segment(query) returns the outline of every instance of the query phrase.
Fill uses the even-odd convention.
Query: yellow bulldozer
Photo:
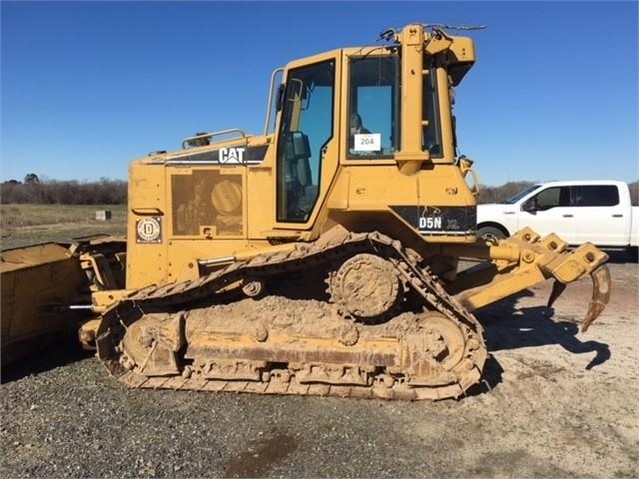
[[[129,387],[416,400],[458,398],[481,380],[488,353],[482,326],[472,312],[545,281],[555,280],[549,303],[553,302],[569,283],[591,274],[594,291],[582,330],[601,314],[611,295],[607,255],[589,243],[572,250],[556,235],[542,237],[527,228],[507,239],[490,242],[476,236],[477,178],[471,160],[457,152],[453,92],[476,62],[473,39],[451,34],[449,28],[416,23],[382,32],[376,46],[337,49],[296,60],[272,72],[264,135],[250,135],[239,129],[200,133],[185,139],[175,152],[157,151],[133,161],[129,168],[127,236],[123,239],[104,237],[83,238],[68,244],[44,244],[2,252],[2,326],[3,352],[47,332],[52,318],[67,318],[75,325],[72,312],[85,311],[78,329],[78,341],[95,352],[110,374]],[[476,267],[461,269],[464,260],[475,260]]]

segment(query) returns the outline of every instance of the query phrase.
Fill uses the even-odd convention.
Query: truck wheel
[[[498,240],[505,239],[506,237],[502,230],[495,227],[485,226],[478,229],[477,234],[482,240],[496,243]]]

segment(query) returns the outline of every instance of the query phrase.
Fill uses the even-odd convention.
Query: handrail
[[[221,136],[233,133],[238,133],[242,137],[246,139],[247,135],[242,129],[236,128],[231,128],[233,129],[222,130],[214,132],[209,133],[205,133],[198,135],[186,138],[182,142],[182,149],[186,149],[188,142],[193,140],[207,138],[212,138],[216,136]]]
[[[273,99],[275,80],[277,74],[283,72],[285,68],[278,68],[273,71],[271,77],[267,107],[267,111],[264,132],[264,136],[268,135],[269,130],[269,126],[272,110]]]

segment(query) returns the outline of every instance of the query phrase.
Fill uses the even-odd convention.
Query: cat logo
[[[161,217],[148,217],[137,221],[136,227],[137,235],[137,243],[162,243],[161,232]]]
[[[219,154],[219,162],[225,164],[240,164],[244,162],[244,156],[245,148],[221,148]]]

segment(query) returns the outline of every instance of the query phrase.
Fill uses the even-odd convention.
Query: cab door
[[[336,111],[336,92],[338,64],[336,55],[320,55],[298,66],[293,64],[288,69],[285,81],[285,89],[281,104],[280,122],[277,137],[276,170],[276,228],[310,229],[322,203],[337,167],[337,124],[339,117]]]

